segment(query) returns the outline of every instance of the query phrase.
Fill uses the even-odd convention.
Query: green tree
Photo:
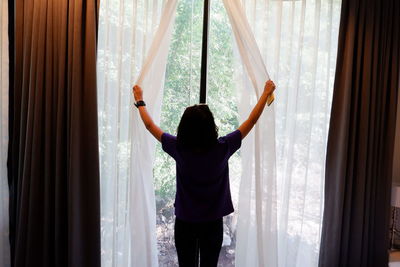
[[[181,115],[186,107],[197,103],[199,96],[200,72],[201,58],[203,1],[184,0],[179,2],[167,65],[163,103],[162,107],[161,128],[165,131],[175,135]],[[232,34],[229,22],[222,1],[212,1],[211,11],[209,43],[209,58],[207,99],[219,129],[220,135],[224,135],[238,127],[236,97],[232,82],[233,74],[233,61]],[[154,171],[156,195],[163,199],[173,199],[175,192],[175,167],[173,159],[163,152],[159,144],[156,151],[156,163]]]

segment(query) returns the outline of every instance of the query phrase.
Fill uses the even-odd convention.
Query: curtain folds
[[[242,174],[239,194],[236,253],[235,266],[278,266],[277,219],[276,188],[276,168],[275,118],[274,105],[266,108],[254,130],[244,141],[241,149],[242,159]],[[251,99],[258,99],[264,89],[265,82],[270,79],[258,46],[246,17],[245,12],[239,0],[224,0],[224,5],[228,14],[242,63],[246,73],[243,77],[246,85],[242,87],[242,96],[239,111],[242,122],[247,118],[252,109]]]
[[[153,169],[155,154],[155,139],[147,132],[133,103],[132,88],[136,82],[142,87],[147,107],[155,122],[159,123],[168,50],[174,22],[177,4],[176,0],[161,1],[157,0],[134,1],[104,0],[101,5],[100,14],[98,61],[98,93],[101,188],[101,218],[102,266],[158,266],[158,255],[156,233],[156,212],[153,179]]]
[[[396,163],[400,162],[400,94],[398,90],[397,110],[396,121],[396,128],[394,152],[393,161],[393,183],[397,185],[398,184],[400,184],[400,165]],[[399,91],[400,89],[400,82],[399,84]],[[400,72],[399,74],[399,80],[400,78]]]
[[[10,209],[12,262],[13,266],[100,266],[100,220],[97,109],[96,82],[96,49],[98,4],[96,0],[87,1],[47,0],[28,1],[16,0],[15,5],[15,62],[13,86],[10,96],[10,125],[9,164]]]
[[[8,103],[9,93],[9,47],[8,24],[8,1],[1,1],[0,4],[0,265],[5,267],[10,266],[9,226],[9,220],[8,215],[9,211],[8,207],[9,203],[9,195],[7,181],[7,153],[9,133],[8,132],[8,119],[9,107]]]
[[[238,210],[239,216],[237,229],[236,266],[288,266],[292,267],[317,266],[322,217],[325,156],[336,55],[336,49],[341,2],[332,0],[310,1],[233,1],[224,1],[237,39],[244,41],[238,47],[243,64],[234,66],[237,76],[232,78],[241,94],[239,109],[244,116],[248,115],[268,76],[263,61],[267,65],[272,78],[277,85],[275,105],[266,109],[256,129],[246,138],[241,151],[243,167]],[[101,164],[102,260],[103,266],[127,266],[158,265],[155,261],[154,219],[155,211],[151,169],[154,158],[150,134],[144,135],[136,113],[132,112],[132,100],[131,89],[141,69],[146,65],[144,57],[148,52],[163,7],[161,1],[153,0],[122,1],[104,0],[101,7],[98,59],[100,160]],[[164,69],[158,73],[162,86],[143,88],[150,109],[157,122],[164,76]],[[143,241],[141,247],[135,247],[134,236]],[[245,14],[249,19],[247,26]],[[143,227],[147,222],[151,226]]]
[[[156,227],[156,212],[153,171],[155,159],[156,140],[145,128],[138,112],[134,110],[130,124],[132,131],[132,136],[130,160],[131,173],[129,187],[130,185],[129,204],[129,227],[131,230],[130,247],[130,266],[158,266],[158,257]],[[165,5],[158,28],[155,34],[151,45],[136,83],[143,88],[143,96],[146,101],[149,112],[157,125],[159,125],[167,59],[170,43],[172,31],[174,24],[177,5],[177,0],[168,0]],[[127,87],[129,93],[131,87]],[[132,102],[130,106],[132,111]]]
[[[325,169],[325,155],[336,60],[337,43],[341,1],[336,0],[286,1],[261,1],[243,0],[242,4],[270,76],[277,86],[274,105],[274,123],[265,121],[269,114],[263,114],[263,120],[259,122],[261,143],[266,143],[268,138],[272,138],[272,131],[275,131],[276,181],[273,175],[266,175],[270,168],[262,163],[260,171],[265,175],[262,192],[266,197],[262,198],[263,205],[277,210],[276,229],[276,247],[264,255],[266,260],[277,252],[276,266],[294,267],[317,266],[322,222]],[[265,146],[259,147],[252,141],[248,147],[244,142],[242,149],[242,160],[250,160],[255,151],[273,151],[273,147]],[[244,92],[243,88],[251,89],[251,83],[244,72],[238,66],[238,89]],[[241,99],[242,110],[254,104],[255,96],[248,92]],[[257,233],[253,233],[248,242],[243,245],[238,243],[237,247],[249,245],[248,250],[255,255],[254,239],[258,238]],[[266,188],[271,189],[275,182],[276,186],[275,194],[267,194]],[[267,219],[275,214],[268,211],[262,215]],[[246,211],[251,217],[256,213],[238,209],[239,214]],[[241,190],[250,185],[242,181]],[[253,167],[250,172],[243,172],[252,175],[257,170]],[[254,227],[250,227],[247,230],[249,234]],[[252,150],[251,154],[247,154],[246,150]],[[263,155],[262,160],[268,159]],[[245,101],[249,95],[250,99]],[[253,197],[251,204],[255,201]]]
[[[396,0],[375,1],[371,0],[360,0],[354,1],[344,0],[342,7],[338,57],[328,143],[326,164],[325,207],[319,266],[388,266],[388,229],[390,214],[390,202],[396,111],[396,106],[399,83],[400,59],[400,2]]]

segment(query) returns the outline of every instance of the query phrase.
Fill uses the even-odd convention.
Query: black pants
[[[200,267],[216,267],[217,265],[223,239],[223,222],[222,218],[215,221],[196,223],[186,222],[176,218],[175,225],[175,245],[177,250],[179,266],[182,267],[197,267],[200,257]]]

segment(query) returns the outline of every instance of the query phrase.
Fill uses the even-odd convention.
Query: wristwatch
[[[146,106],[145,102],[142,100],[139,101],[134,104],[138,109],[140,106]]]

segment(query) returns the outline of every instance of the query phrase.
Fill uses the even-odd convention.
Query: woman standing
[[[135,105],[139,110],[143,122],[147,129],[162,145],[163,150],[176,160],[176,183],[175,212],[176,219],[175,224],[175,245],[177,250],[179,266],[184,267],[198,266],[199,258],[201,267],[213,267],[217,265],[223,239],[223,217],[234,211],[230,194],[228,160],[241,146],[241,140],[246,137],[257,121],[264,109],[268,98],[276,88],[274,84],[270,79],[265,85],[263,93],[247,119],[240,126],[237,130],[223,137],[218,138],[218,128],[215,124],[213,115],[207,105],[202,104],[187,107],[180,121],[176,137],[162,131],[153,121],[146,109],[141,87],[135,85],[133,89]]]

